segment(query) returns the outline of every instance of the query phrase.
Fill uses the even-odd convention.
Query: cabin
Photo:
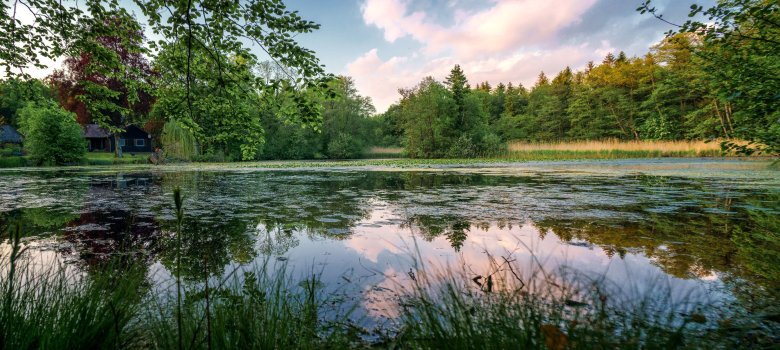
[[[11,144],[21,145],[23,141],[23,136],[14,128],[10,125],[0,125],[0,145]]]
[[[119,138],[120,147],[123,152],[132,153],[148,153],[152,152],[152,138],[150,134],[137,126],[131,125],[126,128],[124,132],[120,133]],[[115,140],[112,134],[107,131],[96,124],[87,124],[84,128],[84,137],[88,142],[88,151],[93,152],[115,152]]]

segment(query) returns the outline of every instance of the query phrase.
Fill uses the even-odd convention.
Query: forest
[[[180,41],[149,41],[135,16],[117,5],[93,13],[80,27],[71,49],[64,51],[64,63],[44,79],[31,79],[14,59],[31,64],[35,57],[5,57],[6,79],[0,82],[0,114],[3,123],[16,127],[28,140],[25,150],[36,163],[69,164],[84,155],[75,125],[95,123],[116,136],[129,125],[138,125],[150,133],[169,161],[240,161],[270,159],[340,159],[364,157],[371,147],[402,147],[409,158],[475,158],[505,153],[509,142],[579,141],[584,140],[698,140],[721,143],[724,150],[736,154],[780,154],[780,34],[777,5],[766,1],[724,1],[709,9],[692,6],[690,16],[705,16],[715,25],[692,21],[679,25],[643,56],[629,57],[624,52],[610,53],[600,62],[591,62],[578,70],[567,67],[553,75],[542,71],[532,87],[516,83],[468,82],[468,72],[456,65],[442,81],[426,76],[414,87],[399,87],[399,99],[387,111],[377,114],[369,97],[361,96],[351,77],[331,75],[323,70],[313,52],[291,43],[291,49],[265,59],[227,44],[204,22],[196,36],[188,31]],[[309,32],[319,27],[290,12],[278,18],[279,31]],[[649,1],[637,10],[660,18]],[[287,40],[291,38],[270,36],[263,40]],[[181,29],[159,27],[156,31]]]

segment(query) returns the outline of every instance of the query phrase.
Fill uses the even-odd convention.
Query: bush
[[[345,133],[340,133],[328,143],[327,149],[327,153],[330,158],[337,159],[347,159],[358,158],[362,153],[362,146],[360,141],[355,138],[356,137]]]
[[[472,138],[464,134],[459,137],[456,142],[452,144],[448,151],[446,155],[447,158],[473,158],[477,156],[478,152],[478,148],[472,140]]]
[[[82,136],[82,129],[76,121],[76,115],[65,110],[53,104],[38,105],[29,104],[19,111],[21,130],[25,137],[25,148],[28,153],[33,164],[38,165],[61,165],[77,163],[82,159],[86,151],[86,143]]]
[[[497,134],[489,133],[482,138],[482,146],[481,144],[482,152],[482,156],[485,157],[494,156],[505,153],[507,149],[506,145]]]
[[[164,125],[161,138],[166,158],[170,158],[176,160],[188,161],[193,159],[197,154],[196,139],[191,131],[176,121],[169,121]]]
[[[25,158],[20,156],[10,156],[8,157],[0,156],[0,168],[4,168],[23,167],[27,165],[27,162]]]
[[[222,150],[210,150],[201,155],[196,155],[192,157],[193,162],[216,163],[221,163],[228,162],[229,159]]]

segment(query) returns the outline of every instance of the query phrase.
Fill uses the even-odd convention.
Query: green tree
[[[761,151],[771,154],[780,154],[780,54],[780,5],[771,0],[723,0],[708,8],[697,5],[692,6],[689,14],[690,20],[677,26],[678,30],[668,33],[689,33],[700,38],[703,44],[695,53],[702,58],[701,68],[709,81],[713,92],[718,98],[719,106],[713,106],[723,119],[725,112],[733,117],[734,130],[733,137],[750,141],[748,145],[731,142],[724,143],[725,147],[745,153]],[[652,5],[652,1],[647,0],[637,10],[643,13],[649,13],[665,21]],[[734,105],[729,110],[726,105]]]
[[[113,8],[109,11],[95,11],[90,20],[84,23],[74,49],[65,60],[65,68],[54,72],[48,79],[57,90],[61,105],[68,110],[77,114],[82,123],[96,123],[113,135],[115,145],[119,145],[120,134],[129,126],[144,123],[153,103],[150,81],[153,74],[148,61],[144,56],[147,52],[144,46],[146,40],[141,26],[125,9]],[[115,147],[115,155],[122,158],[122,147]]]
[[[449,89],[452,94],[452,97],[456,107],[456,115],[454,128],[458,129],[462,129],[462,125],[465,123],[466,113],[465,99],[470,89],[468,85],[467,79],[460,65],[455,65],[445,80],[445,84]]]
[[[29,104],[19,111],[19,123],[21,127],[20,131],[25,135],[25,148],[29,154],[34,164],[45,165],[61,165],[75,163],[82,159],[86,150],[86,144],[82,136],[82,129],[76,121],[75,114],[68,112],[52,103],[44,104]]]
[[[363,153],[364,149],[372,143],[371,136],[371,124],[370,119],[376,111],[370,99],[359,95],[352,79],[348,77],[342,76],[330,82],[330,89],[336,93],[335,97],[326,99],[323,103],[322,140],[323,150],[330,158],[357,158]]]
[[[264,141],[264,131],[259,113],[260,99],[251,70],[252,62],[240,57],[220,57],[217,63],[202,50],[193,50],[191,59],[187,63],[185,46],[181,45],[171,45],[163,48],[155,62],[155,68],[160,74],[160,78],[156,81],[157,102],[154,107],[153,114],[170,121],[176,121],[194,133],[204,153],[223,153],[231,160],[252,160],[262,149]],[[218,66],[227,74],[222,77],[213,73],[218,70]],[[188,76],[195,81],[187,87]]]
[[[166,158],[189,161],[193,159],[198,154],[197,147],[197,142],[192,132],[187,128],[174,120],[166,122],[162,131],[161,140]]]
[[[453,119],[457,120],[458,108],[451,94],[443,85],[432,78],[426,78],[415,88],[401,91],[402,97],[400,105],[404,129],[403,144],[409,156],[413,158],[431,158],[442,157],[450,147],[449,138],[445,135],[452,131]]]
[[[24,107],[30,102],[41,103],[52,100],[52,94],[50,88],[41,81],[36,79],[25,80],[17,79],[9,79],[0,82],[0,117],[8,124],[18,127],[17,118],[18,111]]]

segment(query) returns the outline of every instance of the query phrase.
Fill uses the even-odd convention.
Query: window
[[[120,138],[119,143],[120,147],[125,147],[126,145],[126,140],[122,138]]]
[[[144,147],[145,145],[145,140],[143,139],[135,139],[135,146],[138,147]]]

